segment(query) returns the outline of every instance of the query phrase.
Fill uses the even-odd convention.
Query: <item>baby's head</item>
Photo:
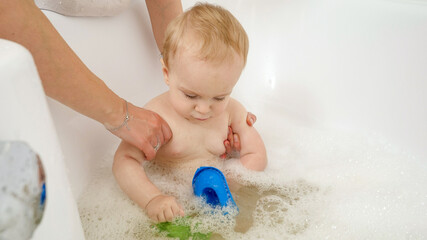
[[[236,18],[228,11],[221,7],[208,4],[197,4],[172,21],[166,30],[162,61],[164,78],[170,89],[171,102],[177,112],[188,119],[205,120],[218,116],[226,109],[232,89],[237,82],[246,63],[249,43],[246,33]]]
[[[230,56],[232,51],[238,54],[243,60],[245,65],[249,46],[248,38],[244,29],[235,17],[227,10],[219,6],[208,4],[201,4],[199,3],[176,18],[169,24],[165,34],[165,38],[162,55],[166,67],[169,67],[169,64],[180,51],[190,47],[193,49],[200,59],[211,61],[221,61]],[[186,42],[191,35],[193,37],[191,42]]]

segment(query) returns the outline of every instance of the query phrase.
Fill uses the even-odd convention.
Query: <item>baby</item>
[[[166,32],[161,62],[165,82],[169,86],[169,90],[151,100],[145,107],[159,114],[170,125],[173,135],[172,140],[159,149],[154,160],[158,164],[173,168],[185,166],[191,168],[193,175],[196,168],[202,165],[214,165],[219,162],[219,156],[226,151],[222,141],[227,137],[229,125],[240,137],[241,147],[239,159],[243,166],[251,170],[260,171],[265,169],[267,162],[266,150],[263,141],[255,129],[246,124],[247,111],[238,101],[230,97],[233,88],[237,82],[246,63],[249,42],[246,33],[243,28],[230,12],[218,6],[207,4],[197,4],[170,23]],[[141,164],[144,160],[144,155],[139,149],[123,141],[119,146],[114,157],[113,172],[122,190],[147,213],[152,220],[161,222],[170,221],[175,217],[185,215],[183,210],[174,197],[163,194],[147,177]]]

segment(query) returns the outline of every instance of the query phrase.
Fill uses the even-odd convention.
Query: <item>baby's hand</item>
[[[145,208],[146,211],[149,218],[157,222],[172,221],[176,217],[180,216],[184,216],[184,212],[182,206],[178,203],[174,197],[166,195],[158,195],[149,201]]]

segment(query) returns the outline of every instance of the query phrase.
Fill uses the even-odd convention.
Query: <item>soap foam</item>
[[[254,172],[244,169],[238,160],[228,160],[220,168],[227,177],[234,198],[240,211],[235,219],[232,214],[225,215],[202,204],[200,200],[193,196],[191,184],[192,176],[174,169],[165,169],[149,162],[144,163],[144,167],[150,178],[164,193],[174,195],[185,208],[186,215],[190,217],[192,229],[199,232],[213,232],[212,239],[388,239],[423,239],[427,234],[424,224],[427,220],[427,177],[425,173],[426,164],[393,147],[378,136],[365,136],[346,134],[303,127],[287,122],[280,131],[272,129],[261,129],[261,133],[268,148],[269,158],[268,168],[263,172]],[[159,234],[143,211],[123,194],[111,174],[112,155],[106,160],[79,201],[80,214],[87,239],[168,239]],[[266,126],[276,126],[272,123]]]

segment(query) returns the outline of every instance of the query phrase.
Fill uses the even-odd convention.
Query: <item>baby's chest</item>
[[[195,126],[191,124],[183,124],[178,127],[172,126],[173,136],[172,141],[167,146],[164,153],[173,158],[197,158],[204,157],[219,156],[225,152],[225,148],[223,142],[227,138],[228,124],[227,120],[217,121],[211,127]]]

